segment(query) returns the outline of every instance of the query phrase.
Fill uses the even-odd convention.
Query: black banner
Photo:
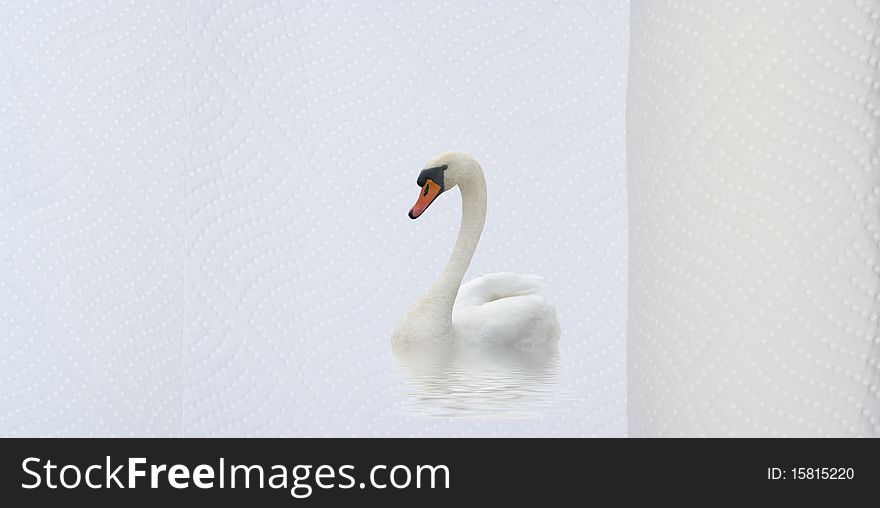
[[[520,506],[529,503],[577,504],[634,501],[647,497],[659,501],[691,500],[708,504],[732,499],[753,500],[809,498],[841,501],[866,495],[875,498],[880,489],[880,448],[875,440],[638,439],[144,439],[7,439],[0,442],[3,449],[0,476],[2,499],[17,501],[9,506],[49,502],[82,503],[92,506],[165,502],[230,503],[258,502],[258,506],[320,505],[347,502],[404,505],[484,500]]]

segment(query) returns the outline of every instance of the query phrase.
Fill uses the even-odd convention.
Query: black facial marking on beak
[[[417,184],[421,187],[425,187],[425,182],[429,179],[439,185],[441,193],[446,190],[444,182],[444,171],[448,168],[447,164],[442,166],[428,168],[421,171],[417,180]]]

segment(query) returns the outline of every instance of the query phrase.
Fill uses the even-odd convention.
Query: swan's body
[[[462,195],[462,219],[457,241],[446,267],[440,277],[402,319],[391,339],[395,346],[448,346],[452,345],[521,347],[556,346],[560,331],[554,308],[541,294],[542,280],[539,276],[508,273],[496,273],[488,274],[461,285],[463,278],[475,251],[485,222],[487,198],[485,180],[482,170],[475,160],[468,155],[456,152],[447,152],[432,159],[417,181],[422,188],[419,199],[410,212],[410,218],[417,218],[440,193],[457,186]]]

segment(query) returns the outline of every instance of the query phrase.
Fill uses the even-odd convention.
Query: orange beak
[[[415,219],[419,217],[436,198],[441,193],[441,186],[430,179],[427,179],[421,191],[417,201],[409,212],[409,216],[411,219]]]

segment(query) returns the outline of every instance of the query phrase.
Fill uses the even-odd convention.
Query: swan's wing
[[[536,275],[528,275],[505,272],[487,274],[472,280],[460,287],[455,303],[457,307],[481,305],[506,298],[540,293],[543,286],[543,278]]]
[[[507,345],[530,346],[555,344],[559,336],[559,326],[554,308],[540,293],[543,281],[539,276],[507,273],[496,273],[483,276],[462,286],[453,311],[453,322],[457,333],[462,342],[481,345]]]

